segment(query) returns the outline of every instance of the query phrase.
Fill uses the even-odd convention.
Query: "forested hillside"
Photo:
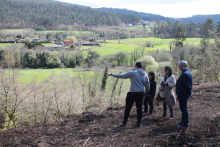
[[[54,2],[50,0],[48,1],[44,0],[41,4],[41,2],[32,1],[28,2],[27,0],[22,0],[22,2],[17,0],[16,1],[12,0],[5,0],[0,2],[0,27],[5,29],[16,28],[21,28],[37,26],[42,26],[48,29],[53,29],[59,25],[68,25],[79,24],[83,25],[88,26],[109,25],[108,26],[118,25],[121,23],[132,23],[139,22],[141,16],[135,15],[129,15],[121,13],[114,13],[106,11],[99,10],[88,7],[70,4],[58,2]]]
[[[162,15],[153,14],[149,13],[139,12],[134,11],[125,9],[111,8],[106,8],[102,7],[104,8],[99,8],[99,9],[108,11],[113,12],[122,13],[127,14],[140,15],[142,20],[145,21],[175,21],[175,19],[167,17],[161,16]]]

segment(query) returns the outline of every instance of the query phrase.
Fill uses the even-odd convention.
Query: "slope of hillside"
[[[152,116],[143,116],[142,122],[140,128],[132,128],[136,121],[136,109],[133,107],[127,126],[124,128],[117,127],[121,122],[123,118],[124,107],[116,108],[110,108],[104,112],[96,113],[85,113],[82,115],[67,115],[62,121],[30,127],[25,127],[3,131],[0,132],[0,146],[6,147],[11,146],[23,146],[27,147],[32,146],[40,147],[61,146],[129,146],[133,147],[148,146],[175,146],[173,147],[184,146],[196,147],[205,146],[219,146],[220,138],[220,125],[219,127],[220,117],[219,109],[220,101],[219,102],[220,94],[220,82],[212,82],[214,83],[209,83],[193,86],[194,97],[189,99],[188,105],[190,118],[189,128],[185,130],[178,129],[175,122],[180,121],[181,113],[177,104],[174,108],[174,119],[170,120],[167,118],[159,118],[163,112],[161,104],[158,106],[155,100],[155,109]]]
[[[142,20],[145,21],[175,21],[175,19],[167,17],[162,16],[160,15],[148,13],[141,12],[137,12],[132,10],[123,9],[113,8],[108,8],[102,7],[104,8],[99,8],[97,9],[104,10],[112,12],[117,12],[127,14],[140,15]]]
[[[87,26],[92,26],[105,25],[112,26],[121,24],[122,22],[125,23],[139,22],[141,17],[137,15],[118,13],[114,13],[107,11],[99,10],[88,7],[78,5],[70,4],[59,2],[54,2],[50,0],[44,0],[43,2],[34,0],[5,0],[0,2],[0,28],[9,28],[7,29],[16,28],[26,28],[36,26],[43,26],[48,29],[52,29],[59,25],[72,25],[77,24]]]

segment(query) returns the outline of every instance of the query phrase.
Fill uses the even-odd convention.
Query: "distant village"
[[[55,44],[53,45],[45,45],[46,48],[58,48],[72,46],[70,45],[77,46],[99,46],[99,42],[97,42],[95,38],[89,37],[84,41],[81,39],[79,39],[79,40],[75,42],[72,40],[65,40],[59,41],[55,40]],[[14,37],[8,37],[4,40],[6,41],[1,41],[0,43],[24,43],[26,42],[25,39],[21,39]],[[52,43],[50,42],[45,42],[43,39],[39,38],[31,38],[30,44],[31,43]]]

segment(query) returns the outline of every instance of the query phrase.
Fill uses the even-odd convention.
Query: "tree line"
[[[185,37],[188,38],[202,38],[206,36],[206,34],[203,29],[205,24],[207,23],[199,23],[197,24],[193,22],[185,23],[186,24],[179,22],[181,21],[170,22],[172,21],[169,21],[165,22],[157,22],[153,29],[154,35],[155,36],[163,38],[175,38],[175,34],[177,30],[180,25],[182,26],[183,30],[185,33]],[[213,24],[213,30],[216,30],[218,27],[218,25]],[[214,35],[212,35],[211,38],[214,38]],[[213,18],[212,20],[214,21]]]

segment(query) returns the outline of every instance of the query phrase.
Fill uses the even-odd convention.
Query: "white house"
[[[132,27],[132,26],[131,22],[129,25],[128,23],[128,27]]]
[[[31,42],[41,42],[41,39],[39,38],[31,38]]]

